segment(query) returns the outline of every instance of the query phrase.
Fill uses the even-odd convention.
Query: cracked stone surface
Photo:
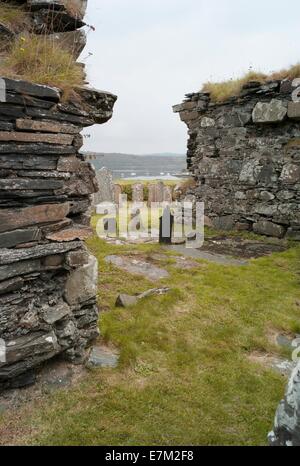
[[[169,277],[169,273],[165,270],[156,266],[149,262],[134,257],[128,256],[122,256],[110,255],[105,258],[105,261],[115,266],[132,274],[141,275],[147,279],[151,281],[158,281]]]

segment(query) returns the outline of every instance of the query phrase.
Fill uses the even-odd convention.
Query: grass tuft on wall
[[[299,64],[294,65],[287,69],[283,69],[277,72],[274,72],[268,75],[263,73],[254,71],[250,71],[245,74],[241,77],[237,79],[232,79],[227,81],[217,82],[208,82],[204,84],[201,90],[203,92],[210,92],[212,101],[217,102],[223,102],[233,97],[239,96],[244,85],[252,81],[256,81],[262,84],[269,81],[276,80],[292,79],[300,77],[300,62]]]
[[[28,33],[16,39],[8,55],[0,65],[0,74],[4,76],[31,81],[36,83],[59,87],[66,94],[70,93],[76,86],[84,85],[85,76],[83,69],[76,62],[71,53],[61,47],[47,36],[39,36]]]

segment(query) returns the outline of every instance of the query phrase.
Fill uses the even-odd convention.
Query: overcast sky
[[[107,124],[86,130],[92,136],[86,140],[84,149],[100,152],[120,152],[141,154],[146,153],[167,152],[186,153],[186,127],[172,111],[172,105],[180,103],[186,93],[197,91],[205,81],[235,77],[252,67],[261,71],[273,71],[300,61],[299,32],[300,4],[299,0],[222,0],[89,0],[86,22],[94,26],[97,31],[88,33],[88,43],[82,57],[86,63],[90,84],[99,89],[107,90],[118,95],[113,119]],[[89,53],[94,54],[88,58]]]

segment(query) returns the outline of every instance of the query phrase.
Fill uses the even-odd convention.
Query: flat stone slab
[[[169,273],[167,271],[156,266],[147,261],[136,258],[129,256],[122,256],[110,255],[105,258],[105,261],[115,266],[132,274],[141,275],[147,279],[151,281],[157,281],[169,277]]]
[[[118,366],[119,358],[119,354],[115,351],[114,351],[107,347],[103,346],[98,346],[100,347],[94,347],[91,352],[90,355],[87,365],[89,367],[115,368]]]
[[[188,248],[184,246],[176,245],[166,247],[170,250],[176,251],[184,256],[189,257],[196,259],[200,259],[219,264],[223,265],[232,266],[244,266],[248,264],[248,261],[244,260],[235,259],[224,255],[219,254],[215,254],[207,252],[197,249]]]
[[[221,235],[211,238],[207,238],[201,250],[205,252],[233,257],[239,259],[250,259],[257,258],[275,253],[282,252],[286,249],[284,242],[274,238],[270,243],[262,241],[242,238],[243,237],[233,237]]]

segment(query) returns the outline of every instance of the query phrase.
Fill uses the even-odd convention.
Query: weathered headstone
[[[97,180],[99,187],[98,192],[93,196],[94,206],[95,206],[104,202],[109,202],[114,203],[115,199],[115,191],[114,187],[113,178],[111,171],[106,168],[103,168],[97,171]]]
[[[116,205],[119,205],[120,201],[120,197],[122,193],[122,187],[120,185],[116,184],[114,186],[114,197]]]
[[[162,182],[157,182],[159,183],[151,184],[149,186],[149,191],[148,200],[148,204],[151,205],[151,203],[159,203],[164,201],[164,183]]]
[[[144,188],[143,184],[139,183],[138,184],[134,184],[132,187],[132,201],[135,202],[143,202],[144,200]]]
[[[173,188],[170,186],[164,186],[164,194],[163,201],[165,202],[172,203],[173,199]]]

